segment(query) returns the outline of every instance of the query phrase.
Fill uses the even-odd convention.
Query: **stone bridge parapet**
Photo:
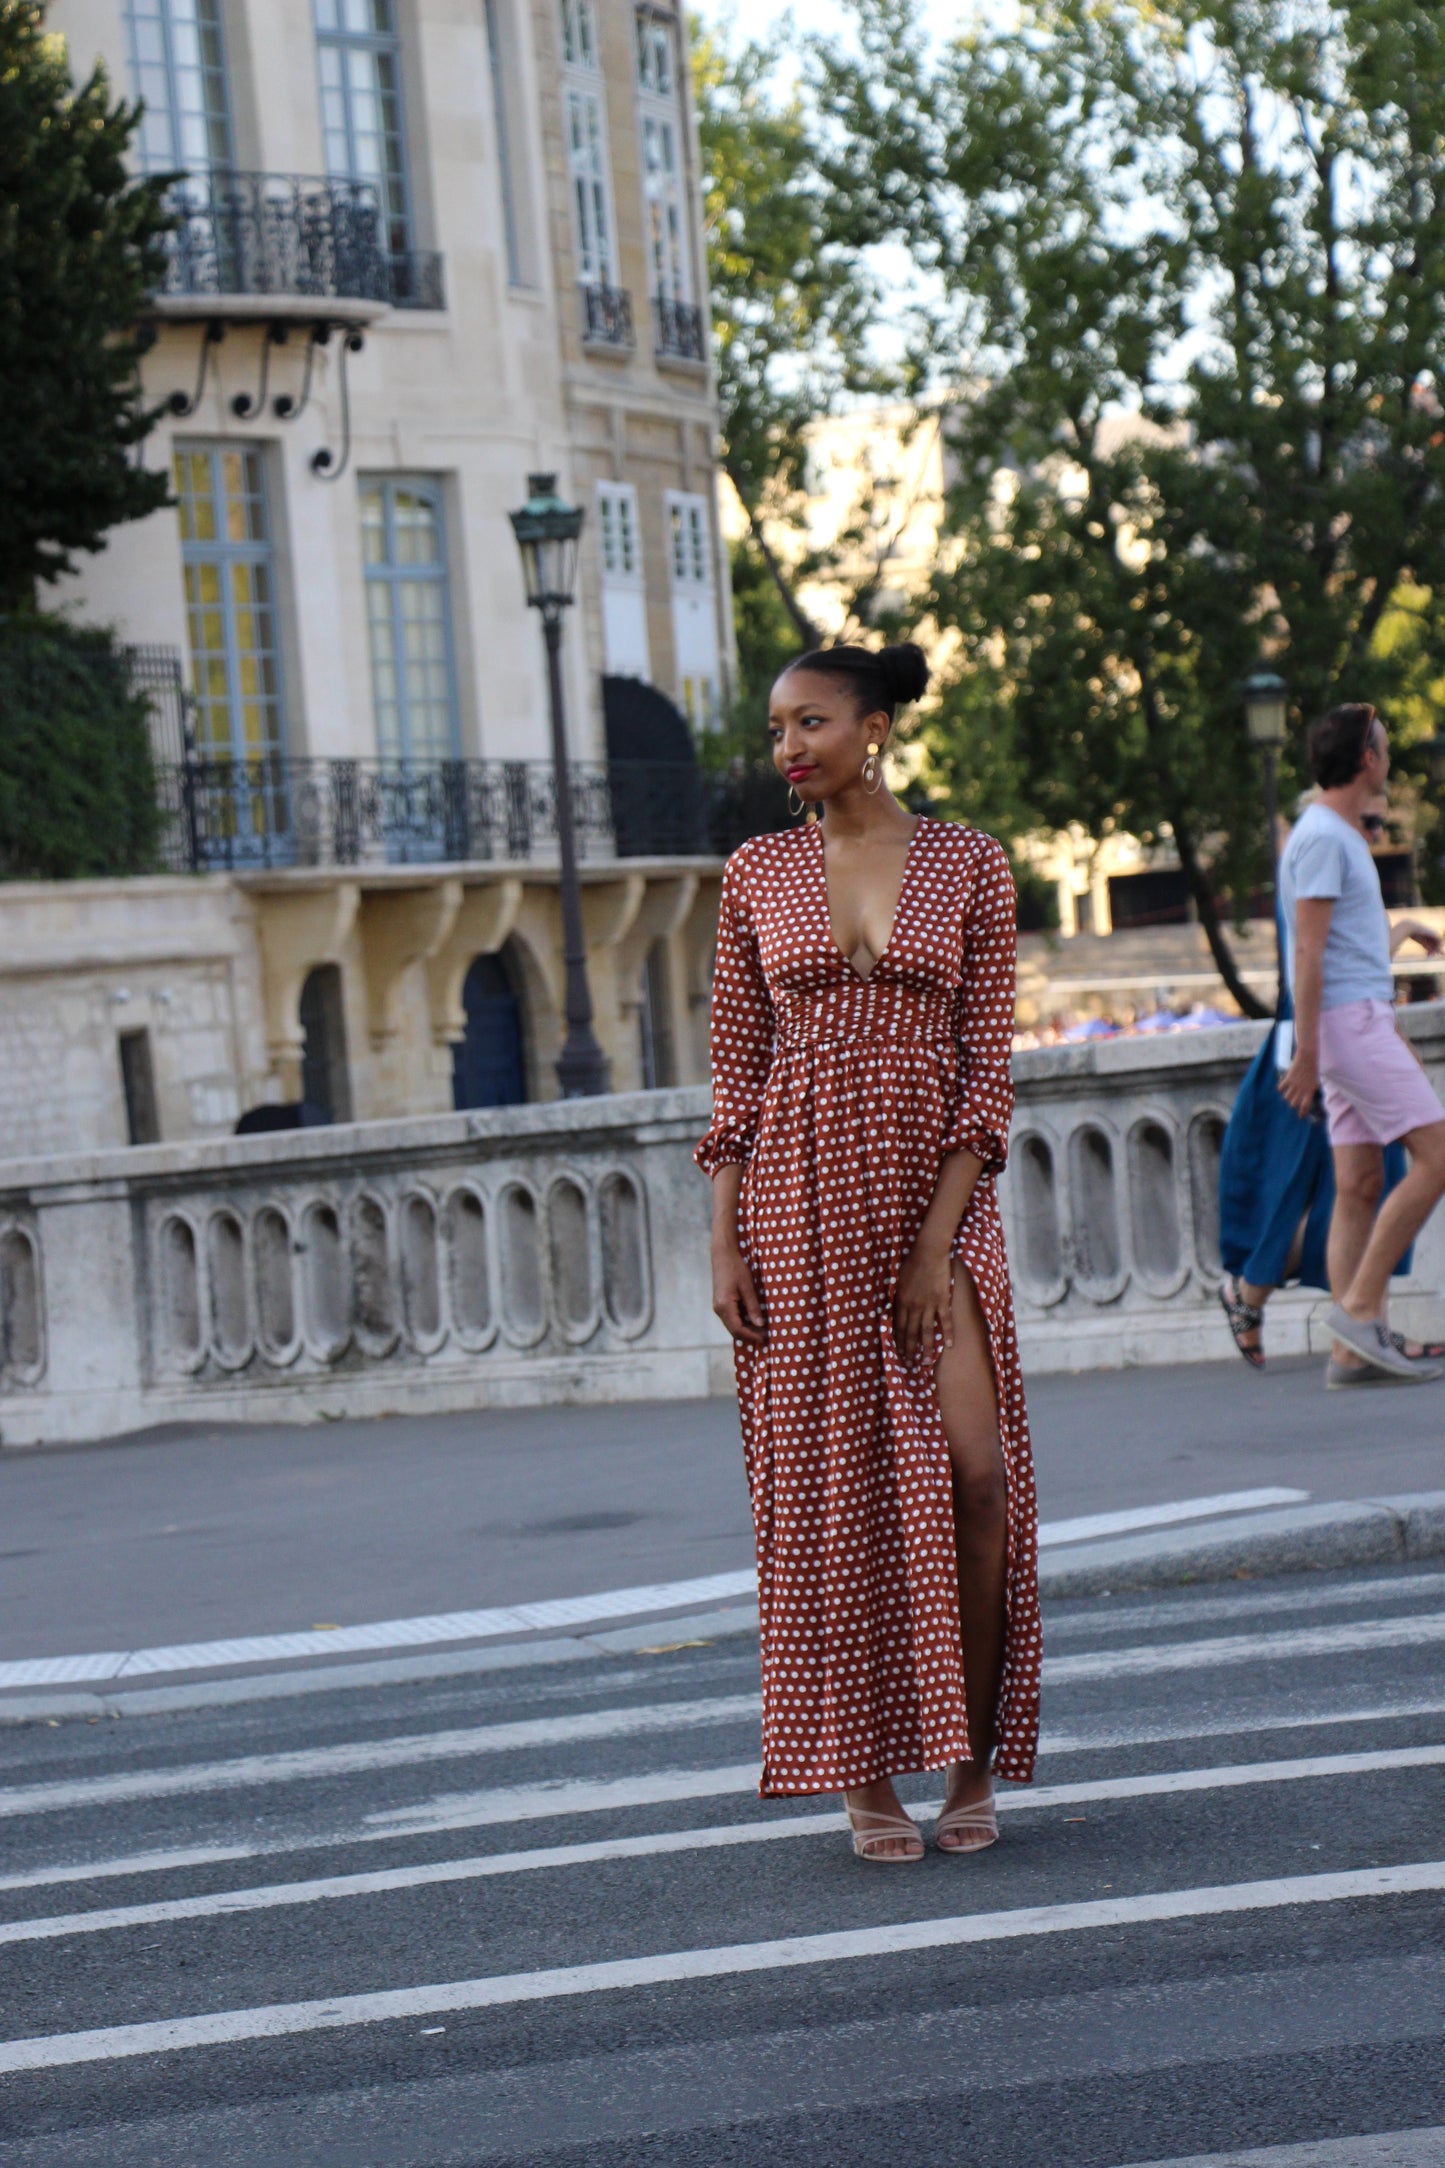
[[[0,1442],[10,1445],[99,1437],[173,1420],[292,1420],[550,1402],[694,1397],[731,1389],[731,1354],[709,1307],[707,1187],[689,1157],[708,1116],[707,1090],[691,1088],[0,1165]],[[1265,1027],[1244,1025],[1031,1051],[1015,1057],[1017,1104],[1009,1169],[1001,1184],[1026,1369],[1055,1370],[1233,1357],[1218,1308],[1218,1151],[1235,1093]],[[1424,1234],[1397,1310],[1415,1329],[1445,1325],[1445,1227]],[[1307,1348],[1324,1300],[1309,1291],[1281,1296],[1271,1311],[1271,1346],[1279,1353]],[[1438,1087],[1445,1082],[1445,1002],[1406,1010],[1403,1023]]]

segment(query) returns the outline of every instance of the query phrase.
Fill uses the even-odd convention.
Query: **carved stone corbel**
[[[359,922],[363,967],[367,991],[369,1027],[372,1044],[377,1050],[399,1033],[398,995],[406,971],[418,960],[430,961],[444,948],[456,924],[465,894],[460,878],[441,879],[421,888],[367,890],[363,895]]]
[[[299,1012],[301,989],[310,971],[321,964],[340,964],[359,911],[360,889],[353,879],[297,891],[256,890],[253,894],[260,957],[268,1059],[281,1080],[283,1100],[301,1098],[304,1041]]]
[[[444,937],[426,957],[426,975],[431,1036],[435,1046],[455,1045],[465,1037],[466,1016],[461,1001],[466,972],[476,955],[500,951],[514,928],[523,898],[523,883],[519,877],[509,876],[482,884],[462,886],[458,908]]]

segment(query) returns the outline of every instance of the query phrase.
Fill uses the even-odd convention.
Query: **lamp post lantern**
[[[522,560],[528,605],[541,613],[548,665],[551,738],[560,864],[565,980],[566,1038],[556,1067],[563,1098],[598,1095],[610,1090],[609,1066],[595,1035],[583,928],[561,670],[562,615],[574,600],[577,554],[584,513],[559,496],[554,473],[528,476],[529,502],[510,516]]]
[[[1255,671],[1243,684],[1242,695],[1247,729],[1251,742],[1260,748],[1264,757],[1267,824],[1272,894],[1275,888],[1278,858],[1277,757],[1286,733],[1288,710],[1288,690],[1284,680],[1275,673],[1262,668]]]

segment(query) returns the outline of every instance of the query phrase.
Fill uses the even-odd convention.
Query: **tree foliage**
[[[0,627],[0,878],[58,879],[143,873],[155,866],[160,824],[149,740],[147,704],[133,691],[126,656],[104,629],[78,629],[57,618],[29,612]]]
[[[27,608],[39,582],[52,581],[73,569],[73,552],[98,550],[109,527],[148,513],[167,501],[167,479],[133,463],[131,454],[155,420],[142,403],[137,372],[145,299],[164,269],[159,243],[169,224],[159,181],[130,178],[123,159],[138,118],[136,108],[114,100],[99,68],[79,90],[71,83],[63,39],[47,34],[39,0],[0,0],[0,474],[0,611]]]
[[[1407,731],[1426,732],[1445,661],[1445,15],[1419,0],[1027,0],[1005,28],[982,24],[940,52],[930,51],[911,0],[856,0],[856,39],[820,49],[818,92],[832,132],[826,178],[837,199],[831,221],[858,245],[903,240],[937,280],[937,369],[956,384],[949,533],[933,599],[940,623],[958,629],[963,672],[944,755],[959,796],[1004,785],[1044,823],[1173,835],[1217,958],[1240,1005],[1254,1011],[1219,922],[1222,892],[1242,900],[1264,872],[1258,774],[1241,717],[1240,681],[1262,657],[1292,685],[1296,728],[1341,697],[1407,702]],[[1301,780],[1297,737],[1286,757],[1286,780]]]
[[[866,256],[833,221],[839,199],[821,169],[817,115],[800,84],[786,82],[785,51],[777,41],[747,40],[734,47],[722,34],[693,26],[693,78],[702,154],[713,337],[722,417],[722,464],[749,522],[751,550],[769,571],[799,647],[818,644],[821,634],[797,594],[819,562],[795,541],[805,523],[808,429],[850,396],[887,394],[903,382],[899,369],[881,363],[871,339],[886,299]],[[779,552],[777,531],[790,529],[789,545]]]

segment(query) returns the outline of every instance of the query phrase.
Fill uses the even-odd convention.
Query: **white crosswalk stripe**
[[[180,1846],[138,1853],[60,1862],[0,1874],[0,1892],[189,1870],[304,1852],[446,1834],[528,1820],[631,1809],[718,1797],[752,1795],[757,1785],[755,1762],[704,1770],[666,1771],[613,1780],[554,1779],[550,1782],[436,1797],[411,1807],[377,1812],[361,1823],[347,1821],[307,1835],[225,1845]],[[1044,1734],[1041,1747],[1048,1758],[1145,1746],[1166,1746],[1225,1735],[1237,1739],[1244,1728],[1263,1737],[1274,1731],[1365,1726],[1445,1715],[1445,1698],[1401,1699],[1358,1706],[1292,1711],[1241,1724],[1237,1714],[1187,1725],[1105,1725],[1082,1734]],[[1003,1811],[1022,1810],[1046,1797],[1037,1784],[1024,1792],[1002,1795]],[[1057,1802],[1070,1787],[1053,1786],[1046,1796]],[[1144,1786],[1143,1797],[1155,1778],[1121,1780]],[[1272,1772],[1301,1764],[1257,1764]]]
[[[851,2016],[876,1994],[886,2032],[896,1981],[919,2012],[919,2069],[898,2072],[896,2103],[1033,2082],[1026,2040],[1003,2076],[940,2065],[928,2051],[930,2012],[985,2025],[1012,2007],[1001,1960],[1029,1982],[1157,1978],[1172,1996],[1225,1996],[1259,1938],[1274,1936],[1305,1985],[1233,2012],[1231,2054],[1258,2054],[1258,2012],[1281,2011],[1276,2054],[1349,2038],[1349,1994],[1307,1985],[1315,1941],[1338,1969],[1358,1942],[1372,1965],[1371,2039],[1437,2042],[1445,1976],[1427,1927],[1445,1892],[1438,1828],[1411,1815],[1445,1783],[1445,1622],[1437,1576],[1397,1574],[1379,1605],[1363,1583],[1159,1598],[1070,1613],[1068,1639],[1048,1659],[1049,1719],[1037,1784],[1001,1790],[1005,1842],[973,1866],[930,1859],[908,1875],[855,1865],[838,1801],[757,1799],[755,1674],[736,1646],[455,1688],[390,1690],[369,1704],[330,1704],[318,1739],[303,1708],[287,1724],[233,1713],[9,1735],[0,1929],[0,2076],[62,2100],[73,2081],[100,2150],[75,2152],[77,2168],[140,2168],[165,2157],[164,2121],[128,2129],[126,2100],[206,2102],[286,2087],[285,2070],[316,2074],[300,2107],[319,2118],[348,2056],[376,2066],[380,2091],[431,2071],[464,2102],[522,2055],[536,2087],[585,2041],[566,2126],[587,2135],[590,2098],[607,2096],[609,2145],[626,2110],[609,2080],[611,2041],[659,2039],[728,2061],[708,2018],[708,1982],[767,2027],[787,2010],[804,2106],[813,2010]],[[1128,2052],[1102,2024],[1082,2033],[1100,2070],[1210,2070],[1211,2030],[1150,2034],[1152,1985],[1140,1990]],[[834,2045],[828,2113],[882,2109],[865,2057]],[[508,2110],[490,2095],[483,2161],[524,2159],[550,2139],[544,2118],[509,2152]],[[176,2154],[261,2168],[220,2108],[214,2133]],[[711,2111],[674,2086],[668,2115],[703,2159]],[[1171,2130],[1152,2130],[1156,2168],[1235,2168],[1228,2153],[1168,2155]],[[1284,2151],[1248,2168],[1354,2168],[1353,2158]],[[388,2154],[402,2168],[457,2152],[456,2135]],[[1377,2168],[1435,2168],[1428,2154],[1384,2150],[1358,2156]],[[904,1792],[925,1829],[939,1802],[921,1784]],[[293,2157],[320,2158],[309,2122]],[[728,2067],[745,2096],[743,2040]],[[1217,1980],[1190,1953],[1213,1949]],[[366,2029],[392,2027],[378,2055]]]
[[[945,1947],[1086,1932],[1292,1906],[1322,1905],[1445,1890],[1445,1859],[1332,1873],[894,1923],[881,1927],[788,1937],[758,1943],[683,1950],[546,1970],[228,2011],[0,2043],[0,2075],[285,2036],[314,2031],[805,1966],[850,1962]]]
[[[752,1693],[713,1700],[601,1711],[584,1715],[363,1743],[0,1790],[0,1817],[43,1814],[118,1802],[317,1779],[537,1747],[573,1744],[658,1731],[751,1721],[760,1705]],[[1401,1619],[1359,1620],[1261,1635],[1236,1635],[1092,1651],[1045,1660],[1046,1686],[1425,1645],[1445,1641],[1445,1612]]]
[[[548,1847],[212,1893],[205,1896],[0,1923],[0,1945],[103,1932],[139,1926],[202,1919],[538,1871],[796,1838],[844,1828],[844,1818],[837,1808],[825,1813],[792,1813],[789,1817]],[[1166,1772],[1041,1787],[1004,1795],[998,1802],[1001,1813],[1045,1812],[1062,1806],[1174,1796],[1252,1786],[1363,1776],[1387,1770],[1445,1767],[1445,1746],[1428,1746]],[[926,1822],[942,1807],[939,1798],[914,1809]]]
[[[131,1772],[119,1775],[0,1790],[0,1817],[38,1814],[127,1802],[330,1778],[545,1747],[585,1744],[655,1732],[671,1732],[756,1719],[760,1704],[756,1693],[707,1700],[622,1708],[520,1723],[501,1724],[322,1748],[249,1756],[232,1761]]]

